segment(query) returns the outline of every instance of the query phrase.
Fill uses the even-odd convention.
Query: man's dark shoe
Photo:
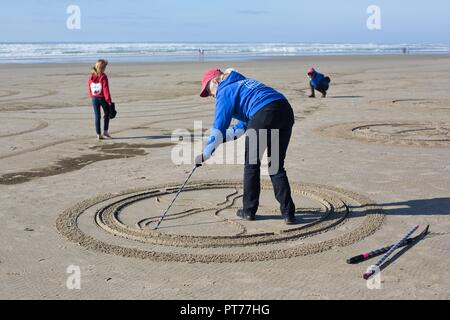
[[[256,219],[255,216],[256,215],[248,215],[244,213],[243,209],[238,209],[236,213],[237,216],[245,220],[250,221],[254,221]]]
[[[315,98],[315,95],[310,95],[307,97],[311,98]]]
[[[296,219],[295,215],[291,214],[293,215],[288,215],[284,217],[285,224],[288,225],[292,225],[296,224]]]

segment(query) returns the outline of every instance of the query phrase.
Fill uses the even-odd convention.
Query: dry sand
[[[0,298],[113,299],[397,299],[450,299],[450,292],[450,159],[450,56],[401,56],[310,57],[226,63],[110,64],[108,71],[112,93],[120,115],[110,123],[114,140],[96,141],[91,107],[87,92],[88,65],[0,65],[0,219]],[[287,229],[279,216],[271,188],[262,191],[260,218],[255,222],[240,221],[233,216],[241,201],[242,165],[208,165],[196,171],[193,182],[181,196],[157,233],[151,228],[191,169],[190,165],[176,166],[171,160],[173,130],[182,128],[192,132],[195,120],[202,120],[206,129],[212,124],[214,101],[198,98],[199,80],[204,70],[211,66],[231,67],[278,89],[288,97],[295,111],[296,121],[286,166],[292,184],[300,224]],[[349,265],[344,261],[351,256],[395,242],[415,224],[430,225],[431,234],[408,250],[400,251],[382,273],[381,290],[368,290],[362,275],[373,260],[357,265]],[[327,98],[308,99],[309,89],[305,69],[312,64],[331,77],[332,85]],[[67,269],[71,264],[81,268],[81,291],[66,288]]]

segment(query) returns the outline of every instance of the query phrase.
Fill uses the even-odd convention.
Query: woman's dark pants
[[[249,121],[246,136],[244,179],[243,212],[247,216],[254,216],[258,210],[260,191],[260,169],[262,157],[266,148],[269,161],[269,173],[276,198],[280,205],[281,214],[285,217],[295,215],[295,206],[291,197],[291,191],[287,175],[284,167],[284,163],[293,127],[295,121],[293,111],[287,100],[278,100],[267,105],[257,112]]]
[[[92,98],[92,103],[95,116],[95,124],[96,132],[99,136],[101,133],[101,114],[100,107],[103,109],[104,113],[104,131],[108,131],[109,127],[110,115],[109,105],[108,104],[104,98]]]

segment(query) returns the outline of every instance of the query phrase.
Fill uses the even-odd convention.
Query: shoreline
[[[227,58],[196,59],[182,60],[166,60],[162,61],[154,60],[145,60],[114,61],[114,58],[108,58],[100,55],[88,61],[63,61],[57,62],[53,61],[45,62],[2,62],[0,59],[0,68],[6,66],[56,66],[79,65],[90,64],[97,59],[102,58],[106,58],[110,63],[114,63],[116,65],[163,65],[186,64],[197,64],[220,63],[271,62],[311,59],[323,59],[356,58],[360,59],[375,58],[394,58],[403,57],[422,58],[427,59],[435,57],[436,58],[445,58],[450,57],[450,52],[440,53],[435,52],[431,53],[411,53],[405,54],[401,53],[395,54],[391,53],[387,54],[382,53],[378,54],[333,54],[311,55],[281,56],[254,57],[229,59]]]
[[[82,63],[96,59],[101,55],[115,63],[127,63],[148,62],[153,63],[164,62],[195,62],[200,60],[215,61],[248,61],[307,56],[349,56],[419,54],[450,54],[450,43],[443,42],[437,43],[370,43],[354,42],[356,43],[334,42],[249,42],[179,42],[175,41],[153,42],[70,42],[62,43],[54,42],[46,43],[42,42],[30,43],[0,43],[0,63],[17,63],[21,64],[48,63]]]

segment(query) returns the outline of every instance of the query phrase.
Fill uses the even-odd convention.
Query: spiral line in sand
[[[326,136],[358,141],[366,143],[374,143],[392,145],[430,147],[450,147],[450,123],[436,122],[432,123],[420,122],[386,122],[382,123],[378,122],[376,123],[368,123],[364,124],[358,123],[345,123],[321,127],[317,129],[317,132]]]
[[[206,236],[166,233],[145,228],[145,219],[137,226],[128,225],[120,221],[119,215],[124,208],[140,201],[173,193],[179,185],[158,186],[135,190],[129,190],[115,194],[107,194],[83,201],[64,211],[57,219],[56,226],[60,233],[70,241],[91,250],[120,256],[154,260],[155,261],[170,261],[196,263],[224,263],[262,261],[309,255],[329,250],[335,247],[350,245],[374,233],[382,224],[384,217],[383,210],[369,199],[358,194],[337,188],[322,185],[293,183],[292,192],[314,200],[322,204],[327,210],[314,222],[288,228],[283,224],[278,232],[258,232],[250,234],[239,233],[225,236]],[[101,230],[127,241],[133,240],[141,243],[144,247],[118,245],[97,239],[81,230],[78,224],[80,216],[93,206],[100,206],[95,215],[95,222]],[[356,205],[364,210],[358,214],[363,215],[362,222],[358,227],[345,233],[339,232],[335,238],[314,242],[304,242],[300,240],[333,230],[352,217],[351,207]],[[193,182],[187,186],[185,192],[202,190],[211,191],[218,189],[242,189],[242,181],[203,181]],[[171,215],[168,219],[176,219],[188,215],[209,212],[213,215],[219,211],[228,209],[233,206],[234,201],[228,195],[226,201],[217,206],[191,209]],[[262,190],[271,190],[271,181],[262,181]],[[175,248],[185,251],[179,253]],[[235,199],[240,195],[234,193]],[[222,223],[230,223],[224,219]]]

